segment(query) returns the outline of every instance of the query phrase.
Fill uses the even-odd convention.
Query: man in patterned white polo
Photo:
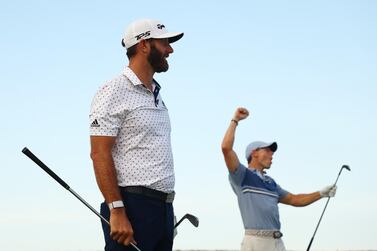
[[[278,204],[279,203],[300,207],[308,205],[324,197],[331,197],[335,196],[336,190],[336,186],[328,186],[317,192],[306,194],[292,194],[282,188],[270,177],[266,175],[265,170],[270,168],[274,152],[277,150],[277,142],[268,143],[257,141],[251,143],[246,147],[245,156],[248,162],[248,167],[242,165],[233,149],[236,128],[240,120],[247,118],[249,114],[248,110],[244,108],[238,108],[235,113],[225,134],[222,144],[222,150],[227,167],[229,171],[229,179],[233,190],[237,196],[240,211],[245,230],[245,235],[241,247],[241,251],[286,251],[281,237]]]
[[[175,181],[170,134],[171,130],[168,112],[160,94],[161,87],[153,78],[155,73],[166,72],[169,68],[167,57],[174,51],[170,44],[182,38],[183,33],[168,32],[164,24],[157,20],[143,19],[134,22],[129,25],[122,40],[122,44],[127,50],[129,64],[120,75],[105,83],[97,92],[92,103],[90,115],[90,127],[91,155],[98,185],[105,199],[101,206],[101,214],[110,221],[110,227],[106,224],[102,223],[105,240],[105,251],[112,251],[134,250],[131,243],[143,251],[172,251],[174,216],[172,203],[174,198],[174,187]]]

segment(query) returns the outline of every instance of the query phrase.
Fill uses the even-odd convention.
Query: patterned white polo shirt
[[[171,131],[171,127],[168,112],[159,92],[160,88],[159,84],[155,82],[153,92],[146,88],[135,74],[129,67],[125,67],[123,74],[107,82],[99,89],[94,98],[92,103],[90,115],[90,135],[117,137],[112,152],[119,186],[144,186],[164,192],[173,192],[175,183],[174,169],[170,135]]]

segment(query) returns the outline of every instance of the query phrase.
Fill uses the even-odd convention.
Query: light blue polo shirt
[[[280,230],[280,226],[278,203],[280,199],[289,193],[280,187],[272,178],[266,175],[263,175],[255,169],[245,167],[241,162],[239,166],[234,173],[229,172],[229,180],[233,190],[237,196],[240,210],[245,230],[246,229]]]

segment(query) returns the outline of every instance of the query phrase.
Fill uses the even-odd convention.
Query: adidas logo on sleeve
[[[100,127],[99,123],[98,122],[96,118],[91,124],[91,127]]]

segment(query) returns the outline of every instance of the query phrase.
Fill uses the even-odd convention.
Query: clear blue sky
[[[243,231],[236,199],[229,186],[220,148],[221,140],[236,107],[243,106],[251,110],[251,117],[239,124],[235,148],[242,160],[245,145],[254,140],[276,140],[280,145],[269,173],[284,188],[293,193],[311,192],[333,183],[342,164],[350,164],[352,173],[343,173],[339,180],[337,196],[331,200],[313,244],[313,250],[357,249],[376,249],[377,203],[375,178],[377,174],[377,1],[162,1],[2,1],[0,13],[1,46],[0,77],[1,88],[0,99],[1,114],[0,147],[1,165],[0,188],[0,250],[17,251],[53,251],[102,250],[103,240],[99,219],[20,152],[26,145],[89,202],[96,208],[103,199],[96,185],[89,153],[88,114],[93,95],[101,84],[119,73],[127,62],[120,40],[126,26],[135,19],[146,17],[161,19],[170,31],[185,31],[183,39],[173,45],[175,52],[169,58],[170,70],[155,77],[163,87],[161,92],[171,115],[173,149],[175,160],[177,198],[174,205],[178,218],[189,212],[200,217],[200,226],[197,230],[186,222],[181,224],[174,249],[239,249]],[[305,250],[325,204],[323,200],[305,208],[297,208],[281,205],[280,212],[285,244],[288,249]]]

